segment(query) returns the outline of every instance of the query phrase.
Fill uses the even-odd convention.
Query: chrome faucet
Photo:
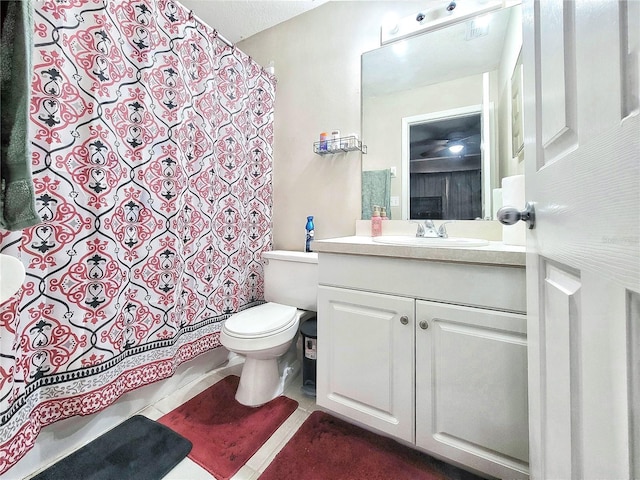
[[[424,235],[422,236],[429,237],[440,237],[439,231],[438,230],[432,220],[424,220]]]
[[[452,221],[448,221],[444,222],[438,227],[436,227],[432,220],[428,219],[429,220],[424,220],[424,224],[417,222],[418,227],[416,233],[416,237],[441,238],[448,238],[448,234],[445,225],[448,223],[453,223]]]

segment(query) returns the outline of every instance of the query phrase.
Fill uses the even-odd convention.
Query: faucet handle
[[[438,231],[438,235],[443,238],[448,238],[448,233],[446,229],[446,224],[450,223],[454,223],[456,221],[451,220],[441,223],[440,225],[437,231]]]
[[[425,227],[419,222],[415,221],[411,221],[411,223],[415,223],[418,225],[416,233],[416,237],[424,237],[425,233]]]

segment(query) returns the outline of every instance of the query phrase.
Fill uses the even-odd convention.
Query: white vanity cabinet
[[[503,478],[528,478],[527,373],[525,272],[522,266],[483,265],[319,252],[317,404],[327,410],[405,442],[433,455],[488,475]]]
[[[416,445],[422,449],[499,478],[527,478],[528,464],[527,367],[526,319],[524,315],[418,300],[416,304]]]
[[[322,338],[322,354],[318,353],[317,378],[317,403],[335,412],[408,442],[414,442],[413,416],[414,354],[414,299],[320,285],[318,293],[318,339]]]

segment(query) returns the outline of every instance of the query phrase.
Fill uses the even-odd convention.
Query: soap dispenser
[[[371,236],[374,237],[380,236],[382,233],[382,220],[380,214],[380,206],[373,206],[373,212],[371,220]]]

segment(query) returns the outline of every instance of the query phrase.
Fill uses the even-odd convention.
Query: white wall
[[[511,17],[505,39],[505,49],[500,63],[501,67],[498,80],[500,94],[499,112],[500,152],[500,178],[524,173],[524,158],[512,157],[512,127],[511,122],[512,116],[511,99],[512,93],[511,80],[522,45],[522,19],[521,12],[518,8]]]
[[[274,129],[274,186],[273,231],[275,249],[302,250],[304,246],[304,229],[307,214],[315,216],[316,238],[321,239],[355,234],[355,221],[360,218],[361,200],[361,155],[356,152],[321,157],[313,153],[312,147],[321,132],[338,128],[344,135],[353,132],[360,133],[361,116],[360,105],[361,53],[380,47],[380,26],[386,13],[396,11],[400,17],[419,11],[427,2],[410,1],[331,1],[313,10],[251,37],[239,43],[238,47],[265,66],[273,59],[277,80]]]

